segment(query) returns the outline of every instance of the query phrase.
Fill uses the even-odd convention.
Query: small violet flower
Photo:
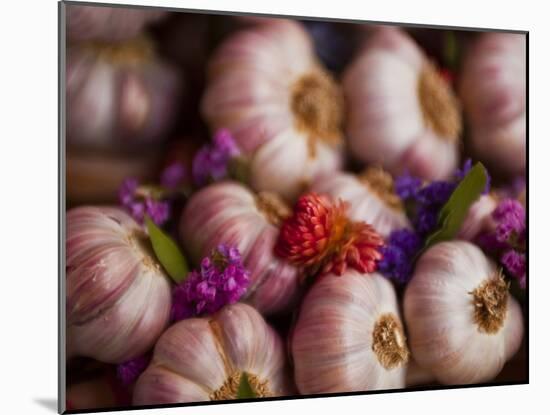
[[[195,270],[190,273],[185,281],[176,286],[173,291],[172,299],[171,320],[176,321],[191,317],[214,313],[227,304],[232,304],[238,301],[245,292],[250,281],[249,272],[243,267],[241,256],[237,248],[224,245],[219,245],[210,256],[203,259],[199,270]]]
[[[228,165],[231,160],[241,154],[231,134],[228,130],[222,129],[217,132],[213,138],[213,143],[204,146],[198,151],[193,160],[192,169],[193,178],[196,185],[201,186],[206,184],[209,180],[216,181],[227,177],[228,171]]]
[[[405,228],[393,231],[390,235],[387,244],[382,249],[383,258],[378,264],[378,269],[383,275],[400,283],[404,283],[408,282],[412,275],[414,258],[421,248],[423,243],[422,239],[415,231]]]

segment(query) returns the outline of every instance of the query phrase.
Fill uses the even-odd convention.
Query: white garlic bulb
[[[458,143],[462,126],[458,102],[449,86],[434,66],[409,36],[401,29],[390,27],[377,27],[369,36],[364,46],[344,74],[343,85],[348,111],[346,125],[352,155],[365,162],[380,164],[394,174],[407,170],[414,175],[427,179],[440,179],[448,177],[457,168],[458,156]]]
[[[340,278],[330,273],[325,275],[315,282],[303,301],[291,339],[291,350],[295,368],[295,381],[300,393],[308,394],[339,392],[364,391],[382,389],[403,388],[405,384],[406,365],[409,355],[394,290],[390,282],[378,273],[362,274],[349,268]]]
[[[157,142],[167,139],[166,134],[173,124],[177,110],[177,100],[181,91],[182,85],[175,69],[161,60],[156,55],[152,41],[145,37],[141,36],[123,42],[114,44],[96,41],[85,42],[72,45],[68,48],[66,85],[67,103],[67,141],[70,145],[98,149],[118,147],[134,150],[138,146]]]
[[[250,184],[255,190],[276,192],[288,200],[296,198],[317,174],[338,170],[342,163],[342,131],[344,104],[340,88],[326,70],[322,68],[316,57],[311,39],[301,24],[287,19],[251,27],[236,33],[227,39],[215,53],[209,65],[209,80],[202,104],[202,113],[213,130],[224,128],[230,130],[238,145],[250,159]]]
[[[417,263],[413,276],[406,289],[404,300],[404,313],[412,356],[421,367],[428,370],[443,384],[467,384],[488,381],[494,378],[501,370],[505,362],[513,356],[520,347],[523,333],[523,320],[519,305],[508,292],[508,286],[493,262],[489,260],[477,246],[463,241],[451,241],[437,244],[424,253]]]
[[[348,214],[353,221],[364,221],[372,225],[381,236],[386,237],[394,230],[410,226],[403,206],[399,197],[394,193],[392,176],[379,168],[370,167],[362,174],[357,176],[347,173],[341,172],[320,176],[313,183],[310,189],[318,193],[326,194],[335,200],[341,199],[349,203]]]
[[[115,41],[119,41],[130,38],[137,35],[144,27],[148,23],[156,21],[166,15],[166,12],[152,9],[120,8],[110,6],[84,5],[76,5],[68,4],[66,10],[67,34],[68,38],[74,41],[94,40]]]
[[[493,170],[510,176],[526,174],[527,117],[526,110],[527,105],[526,42],[525,35],[505,33],[482,33],[467,50],[462,67],[459,90],[469,125],[469,133],[473,151]]]
[[[288,375],[284,346],[278,334],[268,325],[254,308],[240,302],[223,308],[210,318],[194,318],[182,320],[171,327],[165,332],[156,344],[152,362],[138,380],[134,391],[133,402],[137,405],[144,405],[187,402],[228,400],[236,398],[240,380],[243,373],[247,373],[251,388],[258,397],[282,396],[292,394],[293,388]]]

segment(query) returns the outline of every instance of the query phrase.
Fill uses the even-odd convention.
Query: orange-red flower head
[[[333,273],[341,276],[349,265],[361,272],[372,272],[376,270],[376,262],[383,258],[379,250],[383,244],[383,240],[376,232],[373,227],[363,222],[353,222],[346,217],[347,204],[341,200],[333,203],[327,196],[309,193],[300,198],[294,208],[293,214],[283,223],[275,249],[276,254],[286,259],[293,264],[324,273]]]

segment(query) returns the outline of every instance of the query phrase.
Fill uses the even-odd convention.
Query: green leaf
[[[248,375],[246,372],[243,372],[241,376],[239,385],[237,393],[237,399],[244,399],[255,398],[257,397],[253,390],[252,389],[249,382]]]
[[[174,241],[148,217],[146,215],[145,221],[153,248],[155,255],[166,271],[176,283],[182,282],[188,274],[188,268],[187,261]]]
[[[438,220],[438,229],[427,238],[424,249],[425,249],[439,242],[453,239],[459,231],[471,205],[479,198],[485,187],[488,179],[486,171],[483,165],[478,162],[467,174],[458,185],[449,198],[447,202],[441,209]]]

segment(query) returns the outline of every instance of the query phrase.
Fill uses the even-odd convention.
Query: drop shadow
[[[43,407],[55,413],[57,413],[57,399],[51,398],[36,398],[35,397],[34,402]]]

